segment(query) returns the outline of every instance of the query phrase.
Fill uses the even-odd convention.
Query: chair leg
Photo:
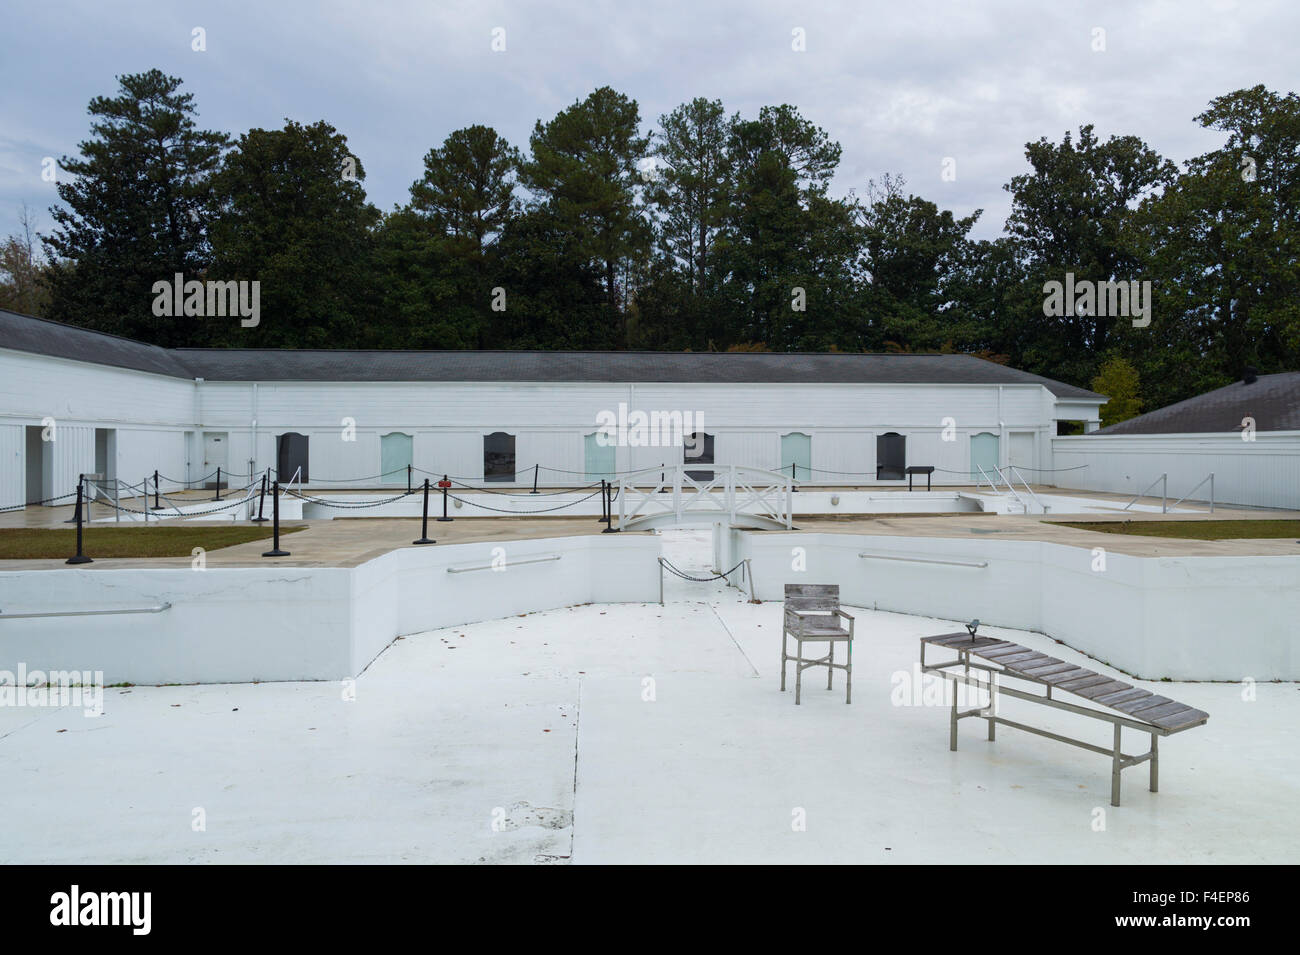
[[[788,659],[787,648],[787,633],[783,628],[782,643],[781,672],[781,678],[780,689],[783,693],[786,689],[786,664]]]
[[[797,648],[796,653],[796,676],[795,699],[796,706],[800,704],[801,694],[801,681],[803,669],[802,644],[802,640],[796,639]]]
[[[827,689],[832,690],[832,682],[834,667],[834,648],[835,644],[832,640],[829,645],[828,668],[828,676]]]
[[[1149,790],[1152,792],[1158,792],[1158,737],[1154,732],[1151,736],[1151,754],[1150,767]]]
[[[1122,728],[1120,724],[1116,723],[1114,729],[1114,744],[1112,770],[1111,805],[1116,807],[1120,806],[1120,777],[1121,769],[1120,765],[1121,755],[1121,734]]]
[[[852,662],[852,639],[850,638],[847,645],[846,683],[846,704],[851,703],[851,684]]]

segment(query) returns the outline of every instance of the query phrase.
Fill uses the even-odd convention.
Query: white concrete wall
[[[281,567],[185,569],[67,569],[0,572],[0,670],[16,671],[20,661],[30,670],[102,670],[108,683],[189,683],[343,679],[357,674],[397,636],[467,622],[596,601],[657,601],[659,540],[648,534],[415,547],[390,552],[355,568]],[[4,613],[156,606],[166,602],[173,606],[162,613],[3,620]],[[492,563],[493,547],[504,547],[505,569],[449,574],[446,568]],[[561,560],[512,565],[533,556],[559,554]]]
[[[1206,680],[1300,680],[1300,557],[1176,557],[1142,558],[1107,552],[1104,572],[1092,569],[1097,556],[1089,549],[1033,541],[915,538],[838,534],[761,534],[733,531],[723,560],[729,567],[742,557],[750,557],[759,599],[782,600],[784,583],[839,583],[845,604],[956,620],[979,618],[987,624],[1042,632],[1102,661],[1143,679]],[[984,568],[861,558],[859,553],[988,563]],[[806,572],[792,571],[794,547],[805,548]],[[870,653],[870,633],[859,633],[859,645]]]
[[[1054,467],[1062,470],[1055,474],[1055,483],[1065,487],[1136,494],[1166,472],[1171,505],[1210,473],[1215,473],[1215,497],[1217,502],[1262,507],[1300,509],[1300,432],[1257,432],[1252,441],[1243,440],[1240,434],[1100,435],[1057,437],[1052,440]],[[1208,501],[1208,484],[1195,494],[1194,500]]]

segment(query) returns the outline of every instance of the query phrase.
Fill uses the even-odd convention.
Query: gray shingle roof
[[[944,354],[595,352],[505,351],[399,351],[196,349],[166,349],[102,333],[0,310],[0,347],[186,378],[200,377],[212,381],[444,381],[591,382],[848,383],[1041,385],[1060,398],[1105,399],[1087,390],[966,355]]]
[[[1216,433],[1241,431],[1244,417],[1254,417],[1256,431],[1281,431],[1300,430],[1300,371],[1259,376],[1251,385],[1241,381],[1093,432],[1097,435],[1139,435],[1193,433]]]

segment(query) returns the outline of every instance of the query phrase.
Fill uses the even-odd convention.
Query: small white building
[[[1057,474],[1062,483],[1074,488],[1159,496],[1165,490],[1171,505],[1184,496],[1197,501],[1210,501],[1211,481],[1216,502],[1267,508],[1300,509],[1300,371],[1258,376],[1250,374],[1229,385],[1083,436],[1059,437],[1053,443],[1056,467],[1071,469]]]
[[[639,420],[684,429],[696,464],[745,465],[792,471],[802,484],[906,484],[905,468],[932,466],[934,484],[969,484],[999,465],[1016,464],[1032,482],[1050,470],[1058,421],[1080,421],[1095,431],[1103,395],[965,355],[604,352],[344,351],[168,349],[0,310],[0,507],[47,500],[74,492],[82,472],[136,484],[159,471],[163,490],[209,479],[219,466],[234,486],[272,466],[286,482],[297,473],[308,486],[406,485],[408,465],[417,481],[426,474],[510,485],[540,484],[579,486],[622,472],[684,461],[681,436],[637,429]],[[613,442],[601,428],[617,424]]]

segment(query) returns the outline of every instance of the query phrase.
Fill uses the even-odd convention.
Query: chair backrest
[[[807,611],[833,611],[839,609],[839,586],[831,584],[785,584],[785,607],[792,610]]]

